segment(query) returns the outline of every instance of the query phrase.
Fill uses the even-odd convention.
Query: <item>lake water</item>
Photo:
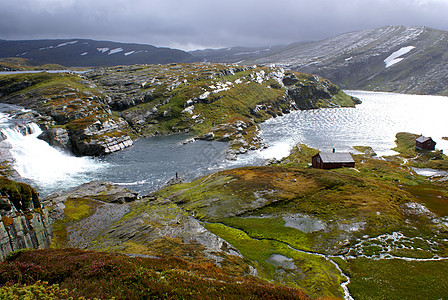
[[[91,180],[104,180],[125,186],[144,194],[155,190],[177,175],[187,180],[222,169],[248,165],[261,165],[266,159],[279,158],[287,155],[292,147],[298,143],[303,143],[326,152],[334,148],[338,151],[354,151],[353,146],[371,146],[378,155],[394,154],[390,149],[394,146],[395,134],[399,132],[409,132],[431,136],[437,143],[436,147],[448,153],[448,142],[441,139],[448,136],[448,120],[445,115],[448,110],[448,97],[408,95],[357,91],[346,91],[364,102],[354,108],[338,108],[301,111],[296,111],[284,116],[271,119],[261,124],[261,136],[269,148],[240,155],[236,161],[225,161],[225,153],[228,143],[197,141],[193,143],[181,144],[190,136],[182,135],[155,137],[137,140],[131,148],[100,158],[75,158],[64,153],[57,161],[51,158],[57,156],[51,151],[57,151],[47,145],[50,149],[39,148],[38,157],[29,157],[37,151],[26,151],[27,148],[45,147],[42,141],[36,142],[36,138],[22,141],[20,136],[14,135],[16,145],[12,152],[16,160],[16,167],[22,175],[44,195],[59,189],[67,189]]]
[[[346,93],[361,99],[363,103],[353,108],[338,108],[300,111],[296,111],[282,117],[271,119],[261,124],[261,136],[270,148],[259,153],[267,158],[286,156],[291,147],[298,143],[302,143],[325,152],[330,152],[334,148],[338,151],[354,151],[353,146],[371,146],[379,156],[395,154],[391,149],[395,146],[395,135],[399,132],[408,132],[432,137],[437,143],[436,147],[448,154],[448,141],[441,139],[448,136],[448,97],[436,96],[408,95],[400,94],[357,91],[346,91]]]

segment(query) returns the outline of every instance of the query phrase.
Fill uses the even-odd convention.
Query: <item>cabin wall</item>
[[[322,164],[321,168],[324,169],[332,169],[346,167],[354,167],[355,165],[354,161],[353,163],[326,163]]]
[[[424,143],[416,142],[416,148],[420,150],[434,150],[435,148],[435,142],[430,140]]]

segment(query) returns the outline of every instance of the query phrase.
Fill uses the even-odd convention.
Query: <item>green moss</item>
[[[208,223],[206,228],[224,239],[238,249],[244,257],[248,258],[254,265],[262,278],[283,282],[290,286],[302,288],[312,297],[342,297],[343,293],[339,283],[344,280],[335,266],[324,258],[318,256],[296,251],[286,245],[286,244],[271,240],[262,240],[254,239],[250,237],[242,231],[228,227],[222,224]],[[275,258],[280,256],[280,261]],[[282,258],[286,259],[282,263]]]
[[[294,146],[290,152],[290,155],[283,159],[281,164],[287,166],[300,166],[307,167],[310,163],[311,165],[312,157],[318,153],[320,152],[318,151],[320,150],[309,147],[307,145],[301,144],[297,144],[299,145]]]
[[[303,232],[294,228],[284,226],[286,222],[283,218],[272,218],[261,216],[255,216],[242,218],[241,217],[229,218],[224,219],[223,223],[228,226],[242,230],[250,237],[256,239],[263,239],[274,240],[288,244],[295,248],[303,250],[311,250],[312,246],[312,242],[307,235]]]
[[[448,260],[434,261],[408,261],[396,259],[382,260],[373,260],[362,258],[358,259],[351,259],[347,261],[349,274],[351,278],[351,282],[348,286],[351,294],[355,299],[442,299],[447,296],[448,284],[446,273],[448,266]]]
[[[36,209],[41,207],[38,194],[34,188],[27,184],[20,182],[16,182],[7,178],[3,176],[0,176],[0,190],[1,194],[7,196],[11,201],[15,207],[19,211],[29,211],[31,202]]]
[[[77,198],[68,198],[64,203],[65,206],[64,211],[64,218],[56,220],[53,224],[53,233],[52,242],[50,246],[52,248],[57,248],[66,247],[68,242],[67,232],[67,228],[75,223],[92,215],[99,204],[98,202],[89,199]]]
[[[417,198],[419,202],[424,203],[424,205],[434,213],[439,216],[448,216],[448,192],[446,188],[432,184],[428,183],[424,183],[408,187],[405,189]]]

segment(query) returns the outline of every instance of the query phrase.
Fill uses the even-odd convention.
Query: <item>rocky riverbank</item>
[[[39,249],[48,248],[50,244],[52,231],[47,210],[41,204],[38,193],[30,186],[24,183],[17,182],[10,180],[3,176],[0,176],[0,214],[1,218],[0,227],[0,260],[5,259],[9,253],[24,248]]]
[[[5,75],[0,76],[0,102],[23,106],[33,112],[20,112],[17,117],[27,122],[36,122],[44,131],[41,137],[50,144],[79,155],[102,155],[121,150],[132,145],[135,138],[189,132],[201,139],[212,139],[232,142],[229,157],[263,146],[257,136],[258,124],[265,120],[294,110],[341,106],[354,106],[358,100],[345,94],[336,86],[317,76],[286,71],[281,68],[216,64],[172,64],[168,65],[141,65],[100,68],[82,75],[45,73]]]

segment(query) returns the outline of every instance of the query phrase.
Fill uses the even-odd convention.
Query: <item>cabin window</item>
[[[317,162],[320,163],[320,157],[317,157]]]

